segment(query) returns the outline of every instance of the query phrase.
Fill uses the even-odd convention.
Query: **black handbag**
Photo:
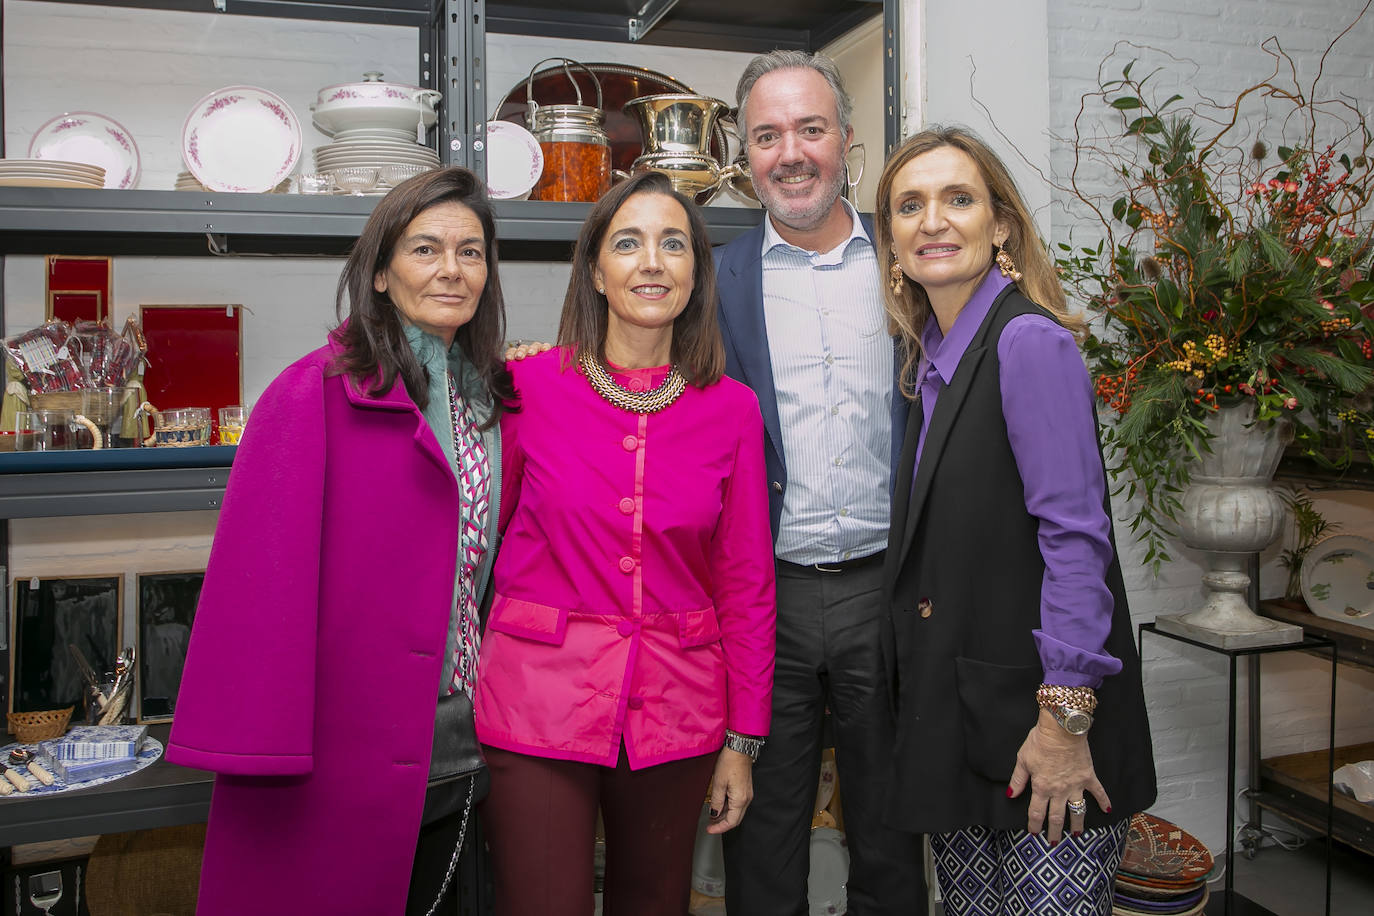
[[[473,704],[466,692],[459,690],[438,700],[428,781],[422,816],[422,824],[428,824],[463,810],[466,805],[479,802],[486,797],[489,786],[489,778],[476,735]]]

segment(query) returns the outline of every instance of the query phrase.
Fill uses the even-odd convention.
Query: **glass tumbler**
[[[219,444],[226,445],[238,445],[243,432],[246,418],[246,409],[240,405],[220,407],[218,411],[219,429]]]
[[[160,447],[186,447],[208,445],[210,437],[210,409],[192,407],[165,410],[154,414],[154,443]]]
[[[28,451],[71,450],[78,448],[77,435],[79,427],[76,422],[76,411],[67,409],[41,409],[37,410],[21,410],[16,413],[16,431],[15,451]]]
[[[82,390],[82,414],[95,424],[101,434],[104,447],[138,447],[142,442],[138,425],[139,389],[132,387],[102,387]]]

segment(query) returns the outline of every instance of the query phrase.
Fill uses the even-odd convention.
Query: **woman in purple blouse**
[[[902,379],[911,410],[897,480],[885,580],[891,599],[890,656],[898,723],[892,821],[897,827],[930,834],[947,911],[956,916],[1014,911],[1041,914],[1110,914],[1114,874],[1122,856],[1128,818],[1155,800],[1155,781],[1139,666],[1112,529],[1089,378],[1075,343],[1082,321],[1069,313],[1050,259],[1007,169],[987,146],[963,129],[931,128],[909,139],[889,158],[877,188],[876,247],[886,259],[886,310],[910,349]]]

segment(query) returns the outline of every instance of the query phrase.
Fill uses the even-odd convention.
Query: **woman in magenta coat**
[[[339,310],[348,300],[349,316],[322,347],[287,368],[260,397],[236,455],[196,617],[167,756],[176,763],[216,772],[197,912],[202,916],[283,913],[380,916],[430,912],[463,829],[457,816],[420,829],[438,696],[473,687],[479,635],[477,611],[490,569],[500,497],[499,405],[514,394],[500,355],[505,313],[497,271],[493,214],[480,180],[469,171],[450,167],[403,182],[378,203],[348,260],[339,283]]]
[[[494,575],[494,599],[482,648],[475,714],[492,779],[484,811],[496,880],[497,916],[591,916],[593,905],[591,862],[598,806],[604,818],[607,849],[603,912],[609,916],[686,913],[696,824],[708,790],[717,833],[739,824],[752,796],[751,768],[769,724],[774,645],[773,561],[762,453],[762,419],[752,391],[723,375],[724,354],[716,324],[713,266],[703,218],[660,174],[646,173],[619,185],[594,206],[578,240],[556,348],[512,365],[521,407],[501,418],[510,519]]]

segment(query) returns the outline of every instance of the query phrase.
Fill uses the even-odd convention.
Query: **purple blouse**
[[[1033,632],[1048,683],[1097,688],[1104,677],[1120,672],[1122,663],[1104,650],[1113,611],[1113,599],[1105,581],[1113,555],[1109,520],[1102,506],[1106,483],[1097,442],[1091,381],[1071,333],[1042,315],[1022,315],[1009,320],[998,343],[1003,411],[1011,446],[1023,483],[1028,511],[1039,519],[1038,539],[1046,570],[1041,592],[1041,628]],[[917,450],[917,468],[939,393],[947,386],[996,297],[1011,282],[991,269],[945,335],[933,318],[924,324],[921,342],[923,356],[917,369],[924,412]]]

